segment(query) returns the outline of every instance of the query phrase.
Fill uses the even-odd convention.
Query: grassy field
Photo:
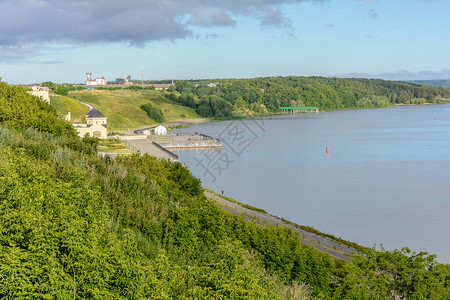
[[[109,139],[105,140],[100,140],[99,146],[98,151],[99,149],[99,152],[113,153],[120,154],[128,154],[126,155],[132,154],[132,151],[126,147],[124,143],[121,141],[113,139]]]
[[[89,110],[87,106],[83,105],[71,98],[66,96],[62,96],[51,94],[50,96],[51,102],[51,106],[55,107],[59,115],[67,115],[68,112],[71,112],[71,122],[75,123],[76,122],[84,122],[84,116]]]
[[[162,96],[159,91],[141,90],[135,91],[126,89],[111,91],[109,90],[77,91],[69,93],[69,97],[58,97],[60,101],[53,101],[52,105],[57,108],[58,113],[67,114],[67,108],[73,106],[74,99],[85,102],[94,106],[108,118],[108,131],[125,131],[148,126],[157,125],[155,121],[148,117],[146,113],[140,108],[141,104],[150,103],[161,110],[164,116],[165,122],[171,122],[186,121],[200,118],[196,112],[191,108],[185,107]],[[57,102],[66,102],[64,105]],[[74,112],[70,112],[74,115]]]

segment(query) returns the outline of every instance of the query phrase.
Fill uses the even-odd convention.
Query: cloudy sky
[[[46,81],[79,83],[84,81],[85,72],[92,72],[94,77],[104,76],[109,80],[130,75],[134,78],[140,78],[143,67],[145,79],[242,78],[264,76],[312,76],[372,77],[398,80],[417,79],[450,79],[450,1],[444,0],[125,0],[0,0],[0,77],[10,83],[30,83]]]

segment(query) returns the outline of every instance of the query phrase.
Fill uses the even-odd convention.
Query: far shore
[[[284,115],[290,115],[289,113],[285,113],[280,111],[280,112],[269,113],[261,114],[245,115],[241,115],[223,118],[205,118],[193,119],[181,121],[176,121],[166,122],[161,125],[168,127],[180,125],[184,125],[188,127],[192,125],[204,123],[215,122],[229,121],[238,120],[245,120],[250,118],[261,117],[266,117]],[[334,109],[324,110],[320,110],[318,113],[337,111],[355,110],[364,109],[378,109],[394,107],[407,106],[433,105],[450,104],[450,102],[445,103],[433,103],[411,104],[401,103],[395,104],[391,106],[381,107],[357,107]],[[154,124],[153,125],[145,126],[144,127],[134,128],[132,131],[142,128],[158,126]],[[123,133],[132,132],[129,130],[122,131],[117,131]],[[309,112],[305,114],[310,114]]]
[[[397,106],[412,106],[427,105],[441,104],[445,104],[443,103],[426,103],[418,104],[414,104],[398,103],[400,104],[395,104],[394,107]]]

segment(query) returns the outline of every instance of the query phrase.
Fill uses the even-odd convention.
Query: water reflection
[[[215,180],[198,162],[202,155],[202,150],[177,151],[181,161],[186,162],[195,176],[201,178],[204,186],[217,191],[222,191],[239,201],[263,208],[271,213],[300,224],[308,225],[367,246],[383,243],[387,250],[407,246],[416,251],[423,250],[437,254],[440,261],[450,262],[450,220],[446,216],[450,209],[450,186],[447,181],[450,171],[450,111],[447,105],[397,107],[384,109],[344,111],[303,115],[278,116],[265,119],[264,124],[250,144],[241,153],[230,143],[224,143],[224,149],[217,156],[227,155],[233,162],[219,172],[210,165],[209,171],[213,172]],[[236,120],[195,125],[182,131],[196,131],[218,137]],[[247,120],[240,125],[252,128],[252,121]],[[329,156],[325,153],[329,146]]]

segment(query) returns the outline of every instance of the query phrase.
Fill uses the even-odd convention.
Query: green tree
[[[150,103],[147,103],[140,106],[140,108],[144,110],[150,118],[154,120],[158,123],[160,123],[164,122],[164,119],[163,114],[161,110],[155,107]]]

